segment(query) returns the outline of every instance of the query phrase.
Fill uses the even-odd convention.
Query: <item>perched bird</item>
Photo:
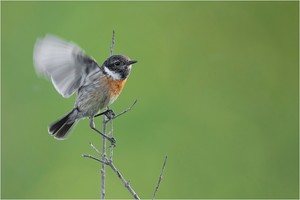
[[[68,98],[76,92],[77,94],[76,101],[73,109],[69,113],[53,123],[48,128],[48,132],[53,135],[57,139],[65,139],[71,129],[79,119],[89,117],[90,121],[90,127],[94,130],[101,134],[112,142],[115,142],[113,138],[110,138],[104,135],[95,128],[94,117],[98,112],[113,103],[118,97],[123,88],[126,81],[130,73],[132,65],[138,61],[134,60],[130,60],[126,55],[116,55],[110,56],[100,67],[94,59],[85,54],[83,50],[75,44],[71,42],[67,42],[55,36],[48,35],[43,38],[38,39],[34,47],[34,53],[33,57],[35,69],[38,74],[42,75],[51,80],[55,88],[64,98]]]

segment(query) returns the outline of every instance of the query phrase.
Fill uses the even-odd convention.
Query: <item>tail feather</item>
[[[48,130],[50,134],[55,134],[68,120],[70,113],[60,119],[56,121],[50,125]]]
[[[66,123],[56,132],[54,136],[55,136],[56,139],[64,139],[70,129],[74,124],[74,122],[73,122],[70,124]]]
[[[74,117],[74,111],[76,110],[73,110],[65,116],[51,124],[50,126],[49,124],[48,132],[53,135],[57,139],[65,139],[65,138],[72,127],[75,123],[76,119],[76,117]]]

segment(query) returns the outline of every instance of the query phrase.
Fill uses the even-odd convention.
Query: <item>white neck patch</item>
[[[121,78],[120,74],[114,72],[109,69],[105,66],[104,67],[104,71],[115,80],[120,80]]]

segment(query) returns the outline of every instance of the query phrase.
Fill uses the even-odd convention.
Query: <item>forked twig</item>
[[[90,158],[99,162],[105,165],[106,165],[110,166],[113,171],[115,172],[118,177],[122,182],[124,185],[132,195],[134,198],[135,199],[140,200],[139,196],[136,193],[130,185],[130,182],[125,179],[122,175],[117,169],[114,165],[112,161],[111,161],[106,158],[106,160],[104,161],[99,159],[95,157],[90,155],[82,154],[83,157]]]
[[[102,152],[97,149],[91,142],[90,144],[91,148],[98,154],[103,158],[99,159],[91,155],[83,154],[82,156],[86,158],[90,158],[99,162],[102,163],[101,172],[101,199],[105,199],[105,174],[106,176],[105,170],[105,166],[108,165],[117,175],[127,189],[133,196],[136,199],[140,199],[139,197],[130,185],[128,180],[127,182],[124,177],[122,175],[117,169],[114,165],[112,161],[113,159],[113,150],[114,146],[112,144],[110,147],[110,151],[109,158],[107,157],[106,152],[106,140],[107,139],[103,138],[102,148]],[[131,110],[133,106],[137,103],[136,99],[129,107],[117,115],[115,115],[112,119],[108,119],[104,114],[102,123],[103,127],[102,133],[106,135],[114,136],[113,135],[113,119],[122,115],[126,113]],[[110,129],[111,127],[110,133],[106,134],[107,130],[107,123],[110,122]]]

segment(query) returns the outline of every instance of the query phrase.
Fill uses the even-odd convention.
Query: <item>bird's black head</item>
[[[129,76],[131,69],[131,65],[137,62],[136,60],[130,60],[127,56],[123,55],[114,55],[110,57],[103,63],[104,74],[105,73],[110,76],[114,79],[117,80],[121,80],[125,79]]]

